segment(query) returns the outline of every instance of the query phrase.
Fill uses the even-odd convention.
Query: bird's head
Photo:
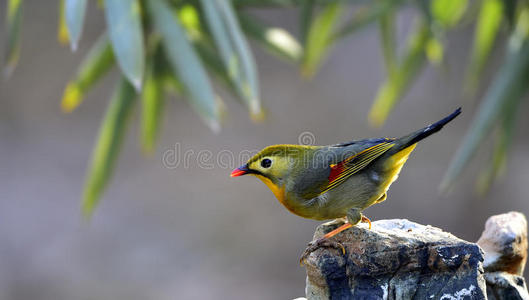
[[[260,179],[277,195],[277,190],[283,187],[286,181],[293,170],[299,166],[299,163],[313,147],[311,146],[289,145],[273,145],[265,148],[248,160],[247,163],[232,171],[231,177],[236,177],[248,174],[254,175]]]
[[[289,172],[292,165],[293,153],[291,145],[277,145],[275,146],[270,146],[265,148],[248,160],[247,163],[236,169],[231,173],[231,177],[235,177],[250,174],[258,177],[263,181],[267,180],[270,181],[276,185],[281,185]]]

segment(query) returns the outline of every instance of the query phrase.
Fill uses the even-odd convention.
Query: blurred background
[[[112,86],[117,80],[117,70],[96,87],[73,114],[62,114],[59,104],[63,88],[87,50],[104,28],[104,15],[89,3],[84,32],[77,53],[56,43],[57,6],[41,1],[28,1],[25,5],[20,63],[10,79],[0,81],[0,299],[290,299],[304,295],[305,272],[297,262],[319,222],[298,218],[282,207],[264,184],[252,177],[230,178],[230,168],[201,168],[194,155],[188,167],[167,168],[162,161],[163,153],[174,149],[177,142],[183,151],[209,150],[215,155],[224,149],[237,154],[244,150],[256,150],[271,144],[296,143],[301,132],[313,133],[316,144],[329,144],[370,137],[399,136],[424,126],[463,106],[463,114],[439,133],[421,143],[390,190],[387,201],[364,212],[372,219],[402,218],[439,227],[467,240],[477,241],[488,216],[515,210],[528,214],[529,150],[527,136],[528,120],[523,118],[517,129],[505,174],[484,197],[477,197],[473,189],[476,172],[489,153],[482,150],[449,194],[438,193],[439,183],[471,120],[477,103],[463,100],[461,90],[472,34],[471,28],[450,33],[443,68],[427,67],[381,129],[374,129],[368,126],[367,115],[373,98],[385,74],[376,26],[343,39],[312,81],[301,79],[297,67],[281,62],[253,46],[258,67],[263,101],[268,116],[263,123],[254,123],[248,118],[244,107],[233,101],[226,101],[229,112],[219,134],[212,133],[181,98],[168,101],[161,139],[156,153],[145,159],[138,144],[138,109],[134,115],[113,180],[89,223],[81,216],[80,203],[85,174]],[[298,22],[296,9],[260,9],[252,12],[273,24],[295,32]],[[397,37],[405,36],[410,29],[412,11],[405,11],[397,19]],[[502,51],[497,48],[492,56],[489,71],[494,71]],[[1,31],[0,40],[5,41],[5,31]],[[527,102],[521,109],[528,112]],[[220,92],[224,99],[232,97]]]

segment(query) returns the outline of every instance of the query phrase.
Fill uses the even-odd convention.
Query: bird
[[[309,254],[320,247],[332,247],[341,249],[345,255],[345,247],[329,238],[361,222],[369,223],[371,229],[371,220],[362,214],[366,208],[386,200],[389,187],[397,178],[402,168],[419,141],[437,132],[461,113],[461,107],[457,109],[446,117],[430,125],[399,138],[371,138],[324,146],[283,144],[268,146],[253,156],[244,164],[231,172],[231,177],[237,177],[248,174],[256,177],[265,183],[282,205],[295,215],[314,220],[334,220],[342,225],[322,237],[310,243],[299,261],[302,265]]]

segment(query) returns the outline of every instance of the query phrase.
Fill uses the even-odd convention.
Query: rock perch
[[[528,243],[527,242],[527,222],[525,216],[518,212],[510,212],[504,214],[492,216],[487,221],[485,225],[485,229],[477,243],[485,252],[484,267],[487,272],[503,271],[517,275],[522,275],[526,263]]]
[[[487,288],[488,300],[494,300],[508,299],[517,300],[529,300],[529,296],[524,278],[522,276],[527,258],[528,241],[527,240],[527,221],[524,215],[518,212],[511,212],[493,216],[486,221],[485,229],[477,243],[485,252],[484,263],[485,277]]]
[[[343,255],[340,249],[328,248],[320,248],[310,254],[305,263],[307,272],[306,297],[310,300],[335,299],[439,299],[443,300],[490,299],[496,300],[511,299],[529,300],[529,295],[522,275],[527,255],[527,222],[522,213],[511,212],[507,214],[493,216],[487,221],[485,230],[477,244],[462,240],[438,228],[419,224],[403,219],[374,221],[370,231],[365,224],[360,224],[342,232],[332,238],[344,245],[347,254]],[[319,225],[314,235],[315,240],[342,224],[330,223]]]
[[[345,246],[347,254],[341,255],[340,250],[329,248],[321,248],[313,252],[306,261],[307,275],[306,295],[308,299],[439,299],[447,300],[456,299],[486,299],[486,291],[483,267],[483,253],[478,245],[460,239],[435,227],[422,225],[403,219],[383,220],[374,222],[370,231],[364,223],[341,233],[334,238]],[[323,224],[317,228],[314,238],[319,238],[339,225]]]

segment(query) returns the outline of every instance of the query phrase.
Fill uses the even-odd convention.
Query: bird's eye
[[[261,161],[261,166],[264,168],[269,168],[271,166],[272,162],[270,159],[266,158]]]

